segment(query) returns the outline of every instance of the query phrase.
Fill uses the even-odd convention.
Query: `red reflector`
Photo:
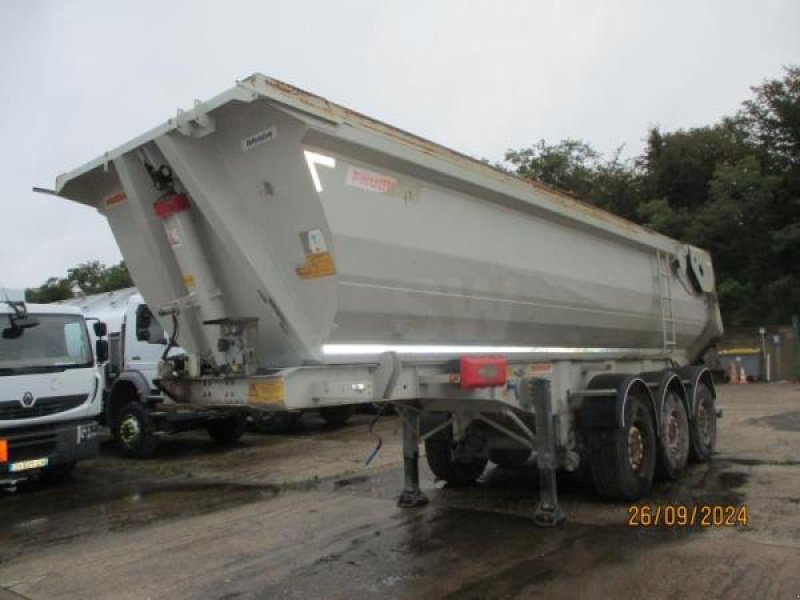
[[[462,389],[473,389],[477,388],[501,386],[506,383],[507,365],[506,359],[502,357],[480,357],[462,356],[460,359],[460,385]]]
[[[172,196],[163,198],[160,199],[153,204],[154,211],[159,218],[163,219],[171,215],[182,211],[189,208],[190,204],[188,198],[185,194],[177,194]]]

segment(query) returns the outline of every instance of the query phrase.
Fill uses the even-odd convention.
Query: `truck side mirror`
[[[107,340],[98,339],[95,343],[95,347],[96,359],[98,363],[102,363],[106,362],[109,358],[109,345]]]
[[[93,329],[95,336],[99,338],[107,335],[107,326],[105,322],[99,321],[93,322]]]

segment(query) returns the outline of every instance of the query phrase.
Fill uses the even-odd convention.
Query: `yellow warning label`
[[[184,275],[183,277],[183,281],[187,288],[193,288],[195,285],[195,283],[192,275]]]
[[[248,399],[251,404],[281,404],[285,397],[285,390],[282,378],[272,378],[263,380],[249,385]]]
[[[332,256],[329,252],[321,252],[323,253],[313,254],[306,257],[306,261],[304,265],[295,269],[298,276],[304,279],[310,279],[335,275],[336,271]]]

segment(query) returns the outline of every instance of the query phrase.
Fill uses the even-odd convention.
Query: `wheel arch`
[[[588,391],[609,390],[609,396],[592,396],[585,398],[581,410],[583,424],[592,427],[624,427],[625,408],[629,397],[635,393],[639,393],[646,399],[646,403],[653,414],[654,423],[657,423],[657,407],[652,394],[645,380],[639,375],[612,373],[605,373],[594,376],[590,381],[587,387]]]
[[[140,373],[133,371],[127,371],[120,375],[115,381],[109,393],[106,409],[106,416],[107,422],[111,427],[115,422],[120,409],[129,402],[134,401],[138,401],[144,405],[150,391],[146,378]]]
[[[640,375],[650,388],[656,390],[653,396],[655,411],[655,419],[658,437],[660,437],[661,423],[663,408],[667,395],[671,392],[675,392],[681,400],[688,415],[690,414],[690,399],[679,375],[673,369],[665,369],[660,371],[645,372]]]
[[[705,384],[709,389],[715,401],[717,397],[716,389],[714,385],[710,370],[703,366],[688,366],[677,369],[677,373],[681,379],[682,385],[687,391],[688,408],[689,418],[692,419],[696,416],[698,399],[697,396],[697,389],[701,383]]]

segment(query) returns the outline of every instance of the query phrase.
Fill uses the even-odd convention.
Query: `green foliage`
[[[655,229],[669,236],[710,250],[715,264],[721,308],[728,325],[758,325],[787,322],[791,315],[800,311],[800,129],[800,67],[788,67],[782,79],[768,81],[753,89],[754,95],[737,114],[706,127],[665,132],[657,127],[649,130],[645,152],[633,161],[619,161],[619,150],[608,160],[584,141],[568,139],[552,146],[542,140],[530,148],[507,151],[506,162],[517,175],[534,179],[572,193],[590,203]]]
[[[97,261],[90,261],[69,269],[65,278],[50,277],[41,287],[26,290],[26,297],[28,301],[36,303],[47,303],[69,298],[78,293],[89,295],[131,287],[134,285],[124,262],[108,267]]]

